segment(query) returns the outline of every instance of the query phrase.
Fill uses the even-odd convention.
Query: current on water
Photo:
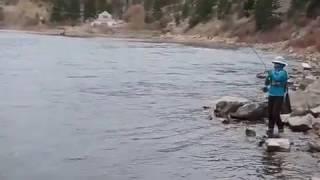
[[[226,126],[217,120],[209,121],[206,114],[200,107],[219,97],[226,95],[240,96],[253,99],[259,95],[260,81],[254,77],[264,68],[250,49],[206,49],[173,44],[137,42],[127,40],[95,38],[89,39],[71,38],[31,35],[15,33],[0,33],[0,180],[7,180],[115,180],[140,179],[144,180],[221,179],[304,179],[319,171],[317,159],[310,154],[294,150],[290,153],[269,154],[257,147],[255,139],[245,138],[243,126],[235,124]],[[260,133],[264,133],[265,125],[251,125]],[[263,54],[266,59],[273,55]],[[294,142],[303,141],[302,136]]]

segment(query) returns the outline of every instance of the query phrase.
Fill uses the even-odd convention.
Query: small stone
[[[206,110],[210,109],[210,106],[203,106],[203,109]]]
[[[312,68],[310,64],[306,63],[303,63],[301,64],[304,70],[311,70]]]
[[[230,124],[230,120],[229,119],[225,119],[221,122],[224,124]]]
[[[278,138],[270,138],[268,139],[267,139],[265,144],[266,144],[267,151],[272,152],[286,152],[290,151],[290,141],[288,139]]]
[[[255,137],[256,136],[256,132],[252,129],[248,128],[247,127],[245,131],[246,135],[246,136],[251,137]]]

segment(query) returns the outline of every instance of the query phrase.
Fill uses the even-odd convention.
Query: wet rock
[[[246,135],[246,136],[251,137],[255,137],[256,136],[256,132],[252,129],[248,128],[247,127],[245,131]]]
[[[251,120],[249,121],[259,120],[263,119],[267,113],[267,103],[249,103],[240,107],[235,113],[231,113],[231,118],[242,120]]]
[[[312,68],[310,64],[306,63],[301,63],[301,67],[302,66],[304,70],[311,70]]]
[[[272,152],[286,152],[290,151],[290,147],[291,145],[289,140],[288,139],[278,138],[270,138],[268,139],[267,139],[265,144],[267,149],[267,151]]]
[[[224,124],[230,124],[231,122],[231,120],[229,119],[223,119],[222,122]]]
[[[308,142],[309,150],[311,152],[320,152],[320,140],[318,139],[314,139]]]
[[[248,100],[243,98],[237,97],[233,97],[225,96],[227,97],[223,97],[217,101],[217,103],[215,107],[214,113],[216,117],[227,117],[228,114],[237,111],[239,107],[243,106],[244,104],[248,102]]]
[[[305,132],[311,129],[312,129],[312,125],[314,118],[311,114],[309,114],[305,116],[300,116],[290,117],[288,120],[289,127],[290,127],[292,131],[297,132]]]
[[[320,116],[320,106],[317,107],[310,110],[313,116],[318,117]]]

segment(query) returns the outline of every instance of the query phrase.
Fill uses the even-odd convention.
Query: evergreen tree
[[[156,20],[157,20],[161,19],[162,15],[162,11],[161,9],[162,7],[161,0],[154,0],[153,9],[153,15],[155,19]]]
[[[255,8],[255,10],[256,26],[258,30],[267,30],[271,28],[275,25],[276,25],[279,20],[274,15],[274,9],[275,11],[278,7],[279,9],[279,1],[277,0],[257,0]]]
[[[307,16],[307,17],[311,18],[315,18],[319,16],[320,16],[320,1],[318,0],[310,0],[310,3],[308,4],[306,12]]]
[[[64,17],[65,11],[65,9],[66,5],[64,0],[54,0],[53,3],[53,5],[51,17],[51,21],[55,22],[59,22],[64,20],[65,16]]]
[[[216,4],[216,0],[198,0],[196,6],[196,14],[199,18],[202,21],[207,19],[208,17],[212,12],[212,7]]]
[[[68,18],[70,18],[70,20],[74,21],[78,21],[80,17],[80,0],[69,0],[69,3],[67,9]]]
[[[93,0],[87,0],[86,2],[85,0],[84,9],[84,15],[85,19],[92,18],[94,18],[96,15],[96,8],[95,1]]]
[[[186,1],[183,6],[182,13],[182,17],[184,18],[188,17],[188,16],[190,12],[190,2]]]
[[[154,2],[154,0],[144,0],[144,7],[146,11],[152,10]]]
[[[100,13],[104,11],[109,11],[107,12],[112,13],[112,7],[111,3],[110,3],[105,0],[97,0],[96,3],[96,9],[98,13]]]
[[[229,12],[231,8],[232,4],[229,0],[219,0],[218,3],[217,11],[218,19],[223,19]]]

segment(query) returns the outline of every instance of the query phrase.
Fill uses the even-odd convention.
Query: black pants
[[[269,96],[268,100],[268,104],[269,122],[269,126],[268,124],[269,130],[273,130],[275,125],[276,123],[277,125],[279,130],[284,128],[284,124],[282,122],[281,117],[280,115],[283,102],[284,97],[282,96]]]

